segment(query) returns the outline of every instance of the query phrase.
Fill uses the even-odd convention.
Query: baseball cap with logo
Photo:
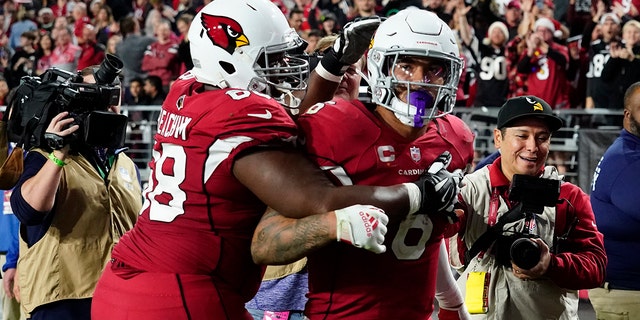
[[[535,96],[522,96],[509,99],[501,108],[498,114],[497,123],[497,128],[500,129],[511,126],[515,120],[527,117],[534,117],[542,119],[547,125],[551,132],[555,132],[563,126],[563,121],[553,113],[552,108],[543,100]]]
[[[515,8],[517,9],[521,9],[521,5],[519,0],[511,0],[507,5],[507,9]]]

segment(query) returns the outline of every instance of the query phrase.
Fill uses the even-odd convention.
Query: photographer
[[[91,299],[100,274],[110,258],[111,249],[123,234],[133,226],[141,206],[141,189],[137,169],[132,160],[123,153],[124,148],[104,147],[91,142],[79,134],[89,131],[91,126],[98,126],[102,134],[110,137],[108,128],[104,125],[107,116],[101,117],[103,123],[89,124],[91,114],[83,119],[63,107],[61,112],[53,117],[46,128],[43,139],[27,154],[24,164],[24,171],[17,184],[11,197],[11,205],[21,224],[20,253],[18,273],[21,301],[33,320],[50,319],[90,319]],[[90,67],[81,72],[82,79],[70,85],[80,86],[97,82],[99,88],[104,83],[97,81],[105,63],[98,68]],[[84,108],[95,108],[97,104],[108,115],[121,112],[119,105],[102,107],[99,96],[88,103],[79,103]],[[105,84],[111,84],[116,75]]]
[[[465,270],[458,280],[459,287],[466,293],[466,304],[470,312],[480,319],[577,319],[578,303],[578,290],[597,287],[603,282],[607,259],[604,251],[602,235],[597,229],[588,196],[577,186],[561,180],[555,167],[544,166],[549,152],[551,134],[562,126],[562,120],[554,115],[550,106],[543,100],[534,96],[524,96],[510,99],[503,105],[498,115],[498,123],[494,133],[494,142],[502,155],[491,164],[464,177],[459,206],[463,212],[457,230],[458,239],[452,237],[450,258],[454,267]],[[519,238],[537,250],[524,249],[513,241]],[[535,189],[513,182],[522,179],[533,185],[543,183]],[[520,258],[524,256],[533,262],[526,266]],[[540,207],[538,212],[529,211],[528,207]],[[515,198],[528,200],[516,203]]]

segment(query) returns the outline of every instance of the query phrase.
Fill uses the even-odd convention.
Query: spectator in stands
[[[179,32],[178,43],[178,56],[181,63],[180,74],[192,69],[193,65],[189,44],[188,35],[188,30],[192,20],[193,20],[193,15],[187,14],[182,14],[177,18],[176,23],[177,28]]]
[[[354,0],[354,4],[347,17],[349,21],[353,21],[354,19],[359,18],[370,17],[378,14],[376,11],[376,0]]]
[[[179,0],[178,3],[177,7],[175,8],[176,12],[177,10],[176,19],[183,14],[189,14],[193,16],[198,13],[197,12],[197,5],[191,0]]]
[[[45,7],[38,11],[38,14],[37,23],[40,30],[44,30],[48,32],[52,30],[54,25],[55,17],[51,8]]]
[[[149,12],[152,8],[152,6],[149,2],[149,0],[135,0],[132,2],[133,6],[133,16],[138,23],[139,26],[144,26],[147,17]],[[118,19],[117,21],[122,21],[122,19]],[[154,36],[151,34],[147,36]],[[127,16],[131,16],[129,13]],[[114,8],[113,6],[110,7]],[[141,32],[142,34],[142,29]]]
[[[175,23],[175,18],[177,13],[171,6],[164,4],[163,0],[148,0],[152,6],[151,10],[149,10],[148,14],[145,20],[144,29],[144,34],[147,36],[156,36],[155,32],[158,24],[162,22],[163,20],[167,21],[171,24]]]
[[[94,25],[97,29],[97,37],[96,35],[97,42],[102,44],[106,46],[109,38],[115,34],[119,31],[119,26],[115,21],[113,17],[112,12],[110,7],[106,5],[101,5],[95,18],[94,19]]]
[[[336,24],[342,28],[348,21],[347,14],[349,12],[350,8],[349,2],[346,0],[318,0],[318,5],[317,3],[318,8],[322,11],[326,11],[330,12],[334,14],[336,18]]]
[[[15,87],[20,83],[20,79],[24,76],[30,76],[35,74],[36,68],[36,60],[37,56],[34,44],[36,37],[36,31],[25,31],[20,38],[20,45],[13,56],[11,58],[9,71],[4,73],[11,88]]]
[[[608,257],[605,281],[601,288],[589,290],[589,297],[596,313],[597,319],[609,320],[620,319],[640,319],[640,305],[638,301],[640,294],[640,258],[637,254],[640,250],[640,239],[637,234],[640,229],[640,198],[638,192],[640,185],[640,82],[636,82],[629,87],[624,96],[624,108],[623,129],[619,136],[603,155],[595,170],[592,181],[591,202],[596,219],[604,238],[605,250]]]
[[[51,32],[52,39],[56,40],[58,36],[59,31],[63,29],[68,29],[69,27],[69,23],[66,17],[57,17],[54,22],[54,26]]]
[[[2,23],[1,28],[3,32],[3,33],[7,33],[10,29],[11,24],[13,24],[16,20],[17,22],[17,7],[15,2],[13,1],[4,1],[2,8],[3,10]]]
[[[107,51],[104,53],[108,53],[116,55],[117,46],[121,41],[122,43],[122,36],[118,35],[119,34],[114,34],[108,39],[105,51]]]
[[[471,106],[474,99],[475,91],[471,88],[476,85],[477,72],[476,71],[480,62],[479,45],[479,41],[475,34],[475,29],[468,23],[467,16],[471,10],[471,6],[466,6],[464,1],[457,1],[457,6],[454,12],[453,18],[449,24],[454,32],[460,49],[460,53],[463,59],[463,70],[458,89],[456,100],[456,105],[461,106],[466,106],[468,101]]]
[[[13,22],[10,27],[9,36],[9,45],[13,51],[17,50],[20,46],[20,38],[23,33],[27,31],[34,31],[38,29],[38,27],[36,23],[32,21],[31,11],[27,11],[23,5],[19,5],[17,13],[17,21]]]
[[[135,78],[131,80],[129,88],[125,96],[124,105],[149,105],[148,98],[145,93],[143,89],[144,83],[143,79],[139,78]],[[131,113],[129,116],[131,117]]]
[[[611,109],[621,109],[624,105],[623,97],[628,88],[634,83],[640,79],[640,59],[636,58],[640,55],[640,22],[636,20],[630,20],[622,27],[622,40],[610,43],[610,58],[606,62],[602,71],[602,80],[607,83],[610,83],[613,91],[609,96]]]
[[[81,53],[78,62],[78,66],[77,68],[81,70],[87,67],[94,65],[99,65],[104,60],[105,54],[105,46],[100,43],[96,42],[97,30],[93,25],[89,24],[85,24],[82,31],[82,35],[78,39],[78,44],[81,49]]]
[[[83,33],[84,26],[91,23],[91,19],[88,15],[86,3],[82,2],[77,2],[73,7],[71,15],[74,24],[73,29],[73,34],[75,37],[77,39],[82,37]]]
[[[594,16],[591,24],[585,28],[585,33],[583,36],[583,44],[585,38],[590,39],[591,30],[598,24],[601,32],[601,38],[592,42],[587,46],[589,54],[589,70],[586,75],[587,79],[587,96],[585,104],[585,108],[589,109],[596,108],[608,108],[615,107],[610,105],[610,96],[614,92],[612,84],[602,79],[602,72],[606,62],[610,57],[610,47],[613,41],[616,41],[619,36],[620,26],[620,20],[618,16],[613,13],[604,13],[605,9],[603,5],[599,5],[598,10]],[[609,122],[605,119],[599,119],[594,125],[606,124]]]
[[[79,58],[82,50],[79,46],[73,44],[71,31],[67,28],[64,28],[57,31],[57,36],[55,39],[55,46],[51,55],[50,63],[52,67],[56,67],[71,72],[76,72]]]
[[[522,19],[522,10],[521,5],[519,0],[512,0],[506,5],[505,10],[504,17],[503,21],[507,27],[509,32],[508,40],[512,40],[518,33],[518,27]]]
[[[510,99],[502,106],[498,115],[497,126],[493,131],[495,146],[501,150],[501,156],[491,164],[464,177],[462,190],[459,199],[459,207],[465,213],[459,218],[457,236],[451,239],[450,246],[459,250],[450,250],[451,263],[457,268],[464,271],[458,279],[458,286],[466,293],[467,301],[478,301],[477,305],[466,304],[471,314],[477,313],[480,319],[578,319],[578,290],[597,287],[604,281],[607,258],[605,254],[602,235],[598,231],[588,196],[578,187],[568,182],[558,182],[560,202],[550,207],[540,206],[540,210],[528,208],[523,209],[520,199],[516,200],[508,190],[516,174],[555,180],[563,179],[554,167],[545,165],[549,149],[551,135],[562,126],[562,120],[555,115],[550,105],[535,96],[524,96]],[[526,265],[519,259],[511,258],[511,245],[518,238],[523,236],[523,232],[537,235],[532,240],[540,251],[532,251],[530,264]],[[514,256],[522,252],[515,247]]]
[[[453,12],[458,4],[458,1],[431,0],[428,0],[424,6],[424,9],[431,11],[437,14],[439,18],[448,23],[452,20],[453,16]]]
[[[305,19],[304,16],[304,12],[300,9],[296,7],[294,7],[289,13],[288,20],[289,26],[295,30],[298,34],[302,36],[303,34],[301,27]]]
[[[9,63],[12,55],[12,51],[8,44],[8,37],[5,32],[0,31],[0,72],[4,73],[9,67]]]
[[[542,0],[542,6],[539,6],[540,2],[539,1],[535,2],[539,9],[537,15],[538,18],[545,17],[552,21],[555,27],[554,38],[562,42],[568,38],[569,34],[569,29],[564,25],[555,19],[554,11],[555,7],[553,0]]]
[[[5,78],[0,76],[0,105],[4,106],[8,103],[7,99],[10,91],[9,86]]]
[[[321,24],[320,33],[322,38],[323,37],[328,36],[336,34],[339,30],[339,26],[337,25],[336,24],[336,18],[334,14],[330,12],[326,11],[323,11],[320,18]]]
[[[508,28],[502,21],[496,21],[491,24],[488,30],[488,37],[481,42],[479,47],[480,61],[477,65],[476,74],[476,83],[477,89],[473,106],[502,106],[506,101],[509,87],[507,78],[506,51],[506,46],[509,35]]]
[[[305,53],[310,54],[316,51],[318,41],[321,39],[321,34],[320,30],[314,29],[313,29],[309,31],[305,40],[306,40],[308,45],[305,49]]]
[[[56,18],[60,17],[64,17],[66,18],[68,10],[68,0],[57,0],[51,7],[54,15]]]
[[[598,0],[591,1],[587,1],[569,0],[567,11],[566,20],[566,24],[570,31],[570,36],[574,36],[581,35],[585,29],[586,26],[592,18],[591,8],[592,4],[596,6]],[[589,40],[587,44],[590,42]]]
[[[166,97],[165,91],[163,90],[162,81],[160,77],[153,75],[149,75],[145,80],[143,88],[144,92],[147,97],[147,103],[150,105],[161,105]]]
[[[116,47],[116,53],[122,60],[124,64],[123,72],[124,74],[124,86],[128,88],[130,80],[136,77],[146,78],[146,74],[142,71],[141,66],[145,50],[150,44],[156,41],[156,39],[151,37],[143,36],[140,33],[140,28],[136,19],[132,17],[125,17],[120,22],[120,27],[123,39]]]
[[[53,51],[54,47],[54,43],[50,33],[43,33],[40,38],[37,48],[37,55],[36,53],[37,60],[36,75],[41,75],[45,71],[51,67],[51,58]]]
[[[319,28],[319,20],[320,12],[316,6],[316,2],[312,0],[295,0],[295,6],[291,10],[297,9],[302,11],[304,15],[304,20],[301,26],[300,25],[300,30],[304,32],[308,32],[310,30],[315,28],[315,29]]]
[[[526,49],[520,58],[517,67],[517,71],[527,76],[527,94],[536,96],[550,104],[553,109],[569,108],[567,70],[569,61],[568,50],[566,46],[554,42],[553,35],[556,29],[552,21],[544,17],[536,20],[533,31],[526,39]]]
[[[180,62],[178,54],[178,44],[176,40],[172,38],[172,32],[170,23],[165,20],[156,25],[156,37],[157,41],[149,45],[144,54],[141,66],[141,70],[151,76],[158,76],[162,81],[163,91],[167,92],[171,81],[175,80],[179,74],[180,70]]]

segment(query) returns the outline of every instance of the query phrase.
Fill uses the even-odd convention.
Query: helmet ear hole
[[[219,61],[219,64],[224,71],[228,74],[232,74],[236,72],[236,68],[231,63],[224,61]]]

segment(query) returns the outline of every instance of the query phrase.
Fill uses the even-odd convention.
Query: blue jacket
[[[3,198],[2,214],[0,214],[0,252],[6,252],[6,262],[2,267],[3,272],[10,268],[15,268],[18,260],[19,244],[18,240],[19,228],[19,221],[13,214],[9,202],[11,191],[4,191],[0,190],[2,192]]]
[[[594,173],[591,194],[591,202],[599,230],[604,236],[604,244],[608,259],[606,271],[606,281],[610,283],[612,287],[640,290],[640,254],[640,238],[637,233],[640,228],[640,198],[639,194],[640,186],[640,138],[623,129],[620,135],[608,149],[601,159]]]

